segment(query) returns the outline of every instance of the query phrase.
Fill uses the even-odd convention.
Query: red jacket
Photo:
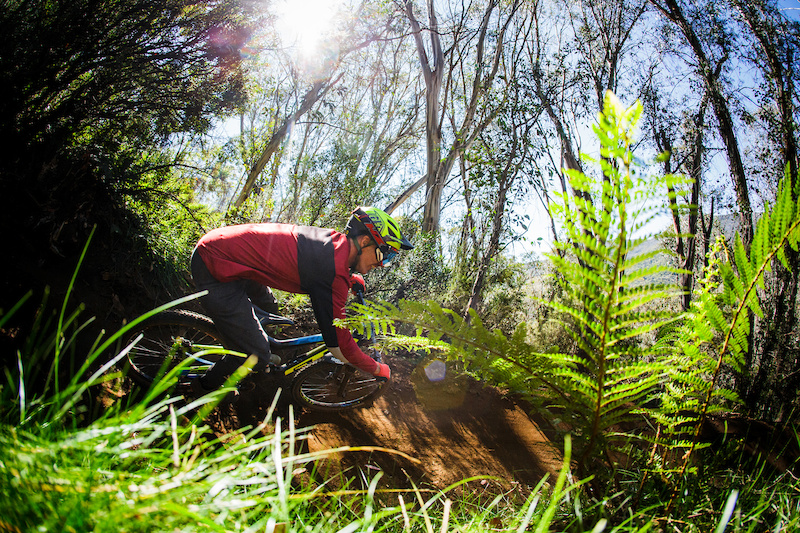
[[[350,244],[346,235],[330,229],[282,224],[265,223],[227,226],[211,231],[199,240],[197,250],[212,275],[220,282],[249,279],[270,287],[289,292],[309,294],[314,312],[324,340],[334,356],[342,356],[353,365],[371,374],[377,371],[377,363],[357,346],[350,331],[333,325],[333,319],[345,317],[345,308],[350,288],[350,273],[349,264]]]

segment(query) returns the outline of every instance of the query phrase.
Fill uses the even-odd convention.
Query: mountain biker
[[[275,313],[278,309],[269,287],[289,292],[309,294],[313,311],[324,340],[331,354],[374,376],[388,380],[392,375],[388,365],[377,362],[358,347],[349,330],[334,326],[333,320],[345,317],[345,306],[351,286],[351,273],[364,274],[376,267],[388,265],[401,249],[409,250],[414,247],[402,234],[396,222],[386,213],[378,208],[361,206],[354,210],[343,232],[315,227],[273,223],[242,224],[218,228],[206,234],[198,242],[191,256],[192,277],[198,290],[207,290],[208,294],[200,299],[202,305],[214,322],[222,337],[223,344],[229,349],[258,356],[257,368],[279,363],[281,359],[271,354],[267,336],[255,314],[253,304]],[[227,355],[214,364],[205,375],[190,384],[196,394],[204,394],[222,386],[226,380],[244,361],[241,357]]]

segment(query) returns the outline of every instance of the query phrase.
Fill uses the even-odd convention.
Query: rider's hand
[[[389,381],[391,378],[391,370],[389,366],[383,363],[378,363],[377,369],[373,375],[380,381]]]
[[[354,273],[350,277],[351,285],[351,289],[354,295],[358,295],[360,293],[364,293],[366,289],[365,284],[365,280],[360,274]]]

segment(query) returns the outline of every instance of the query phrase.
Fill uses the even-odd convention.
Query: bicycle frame
[[[281,358],[280,366],[272,366],[263,374],[266,379],[276,380],[299,405],[313,410],[334,411],[365,405],[381,394],[383,380],[361,371],[341,358],[332,355],[321,334],[286,339],[278,339],[267,335],[272,352]],[[132,377],[145,386],[169,376],[184,385],[203,375],[226,354],[247,359],[248,354],[225,349],[211,319],[198,313],[186,310],[175,310],[151,317],[140,326],[140,330],[131,332],[131,349],[128,354]],[[293,324],[290,319],[274,315],[261,320],[266,328],[278,324]],[[380,361],[378,352],[371,356]]]
[[[275,349],[308,346],[318,344],[314,348],[291,359],[277,368],[278,372],[284,376],[288,376],[325,357],[327,350],[321,334],[288,339],[278,339],[268,336],[271,347]],[[187,356],[203,365],[212,366],[213,362],[202,357],[207,354],[217,354],[224,353],[243,358],[248,356],[243,353],[224,349],[221,345],[187,344],[182,339],[176,342],[176,347],[179,341]]]

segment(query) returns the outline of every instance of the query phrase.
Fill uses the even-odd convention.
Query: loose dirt
[[[544,424],[529,415],[524,403],[449,367],[442,373],[441,363],[430,359],[421,360],[395,355],[386,358],[393,370],[392,382],[382,396],[370,406],[348,411],[329,413],[309,411],[297,413],[295,427],[309,430],[300,452],[315,452],[350,447],[350,451],[328,454],[316,466],[316,475],[325,481],[344,471],[350,477],[371,479],[377,471],[383,472],[385,483],[396,488],[416,486],[443,489],[467,479],[477,478],[464,485],[515,491],[524,494],[545,476],[554,477],[562,466],[560,452],[541,429]],[[257,425],[266,416],[272,395],[269,388],[260,383],[254,391],[247,393],[236,404],[218,409],[208,420],[219,434],[248,425]],[[369,447],[370,451],[355,451],[351,449]],[[373,450],[380,447],[400,453]],[[284,420],[289,410],[283,405]]]
[[[464,491],[502,493],[525,497],[545,476],[552,482],[564,463],[560,448],[545,421],[531,415],[531,409],[519,398],[477,381],[448,364],[442,373],[442,362],[409,354],[387,356],[385,360],[393,369],[392,381],[385,392],[371,406],[340,412],[290,411],[288,403],[279,403],[277,411],[285,430],[291,415],[297,431],[302,437],[295,453],[315,453],[321,458],[306,468],[313,482],[337,486],[349,478],[349,488],[365,488],[378,472],[382,473],[381,487],[395,489],[419,487],[441,491],[457,484],[453,492],[456,496]],[[737,442],[744,453],[763,458],[778,473],[797,469],[799,452],[794,429],[782,428],[730,414],[711,417],[703,429],[702,440],[720,449],[727,443]],[[219,436],[247,426],[255,427],[266,419],[276,390],[263,379],[234,404],[214,411],[207,421]]]

